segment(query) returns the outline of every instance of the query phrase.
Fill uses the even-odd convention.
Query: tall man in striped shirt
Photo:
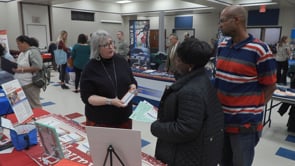
[[[254,151],[260,137],[263,126],[262,122],[264,106],[271,97],[275,89],[276,77],[276,62],[268,45],[258,39],[253,38],[252,34],[248,34],[246,28],[247,12],[243,7],[234,5],[224,8],[220,15],[219,27],[224,36],[229,36],[219,44],[217,53],[216,76],[215,84],[220,102],[222,103],[222,108],[224,112],[225,124],[225,136],[223,160],[222,166],[251,166],[254,158]]]

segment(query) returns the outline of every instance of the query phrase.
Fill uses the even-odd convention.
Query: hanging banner
[[[131,48],[130,47],[131,64],[136,65],[147,67],[149,66],[150,59],[149,40],[149,34],[150,24],[149,20],[130,20],[129,23],[129,32]]]
[[[7,34],[7,30],[0,30],[0,43],[6,50],[6,52],[9,52],[8,39]]]

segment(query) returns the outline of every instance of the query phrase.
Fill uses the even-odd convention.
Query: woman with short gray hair
[[[91,40],[90,39],[91,49],[90,60],[83,71],[81,79],[80,91],[82,100],[85,104],[86,125],[90,126],[94,126],[118,128],[123,128],[132,129],[132,122],[129,118],[132,112],[132,107],[131,103],[127,104],[120,100],[129,91],[133,91],[137,88],[137,83],[127,62],[122,56],[115,54],[114,45],[112,38],[108,32],[101,30],[92,33]]]

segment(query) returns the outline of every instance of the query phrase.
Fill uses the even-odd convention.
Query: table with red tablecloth
[[[14,149],[12,153],[6,154],[0,154],[0,165],[3,166],[15,166],[19,165],[26,166],[31,166],[38,165],[23,151],[18,151]],[[35,118],[37,118],[48,114],[50,113],[46,111],[41,109],[33,109],[33,113]],[[11,120],[12,123],[16,123],[17,121],[15,114],[8,114],[6,118]]]
[[[52,58],[53,58],[51,54],[52,53],[42,53],[41,55],[44,63],[45,62],[52,62]]]
[[[39,143],[38,145],[29,148],[29,150],[17,151],[14,149],[12,153],[8,154],[0,154],[0,165],[3,166],[10,166],[14,165],[31,166],[40,165],[42,166],[47,164],[42,163],[41,155],[44,153],[42,148]],[[75,134],[77,130],[79,130],[85,132],[85,131],[84,127],[83,127],[71,120],[63,116],[54,114],[50,114],[50,113],[44,110],[40,109],[34,109],[33,111],[35,119],[36,120],[38,121],[53,117],[68,124],[76,129]],[[71,152],[71,154],[75,154],[76,155],[72,155],[67,159],[69,159],[75,162],[84,161],[83,165],[91,165],[92,163],[91,158],[89,155],[78,150],[77,146],[80,146],[76,143],[74,143],[70,145],[72,146],[67,146],[67,150]],[[144,163],[149,163],[148,165],[160,166],[164,166],[165,165],[151,156],[144,153],[142,153],[142,160],[146,162]],[[11,114],[6,117],[12,121],[12,123],[16,123],[17,122],[16,118],[14,114]]]

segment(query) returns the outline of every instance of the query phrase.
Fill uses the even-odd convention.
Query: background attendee
[[[184,35],[184,40],[186,40],[190,38],[190,34],[187,32],[185,32]]]
[[[74,92],[78,93],[79,92],[78,88],[79,86],[81,73],[88,62],[90,57],[90,45],[88,44],[88,40],[86,35],[84,34],[80,34],[78,37],[77,44],[74,45],[72,50],[71,57],[71,59],[72,57],[74,62],[73,63],[75,74],[75,88]]]
[[[15,62],[15,60],[13,56],[9,53],[9,50],[7,50],[5,43],[0,43],[0,45],[2,48],[1,49],[1,53],[0,51],[1,55],[2,56],[7,59],[13,62]],[[2,50],[3,48],[3,52]]]
[[[291,54],[290,47],[288,43],[288,37],[286,36],[282,36],[282,37],[278,43],[277,44],[277,52],[275,58],[277,62],[277,83],[280,84],[287,85],[287,79],[288,65],[288,61]]]
[[[48,48],[47,52],[51,54],[52,56],[52,62],[53,70],[57,71],[55,70],[57,70],[57,65],[55,61],[54,53],[55,52],[53,51],[57,49],[57,45],[56,42],[51,42],[48,47]]]
[[[57,41],[57,47],[58,49],[62,49],[67,53],[69,54],[70,53],[70,49],[68,48],[66,44],[67,44],[67,40],[68,34],[65,30],[62,30],[59,35]],[[61,87],[63,89],[69,89],[69,88],[66,84],[65,82],[66,78],[66,76],[67,72],[66,74],[67,63],[63,64],[59,66],[60,73]]]
[[[0,45],[0,55],[1,57],[5,55],[5,49],[1,43]]]
[[[2,57],[9,60],[9,58],[6,58],[5,54],[6,55],[7,55],[6,50],[6,49],[0,42],[0,89],[2,88],[2,84],[7,82],[13,80],[14,78],[13,74],[10,73],[2,69]],[[12,58],[12,59],[14,58],[10,55]],[[0,136],[1,138],[1,134],[0,132]],[[10,60],[13,61],[14,63],[14,60]],[[3,108],[3,106],[0,107]]]
[[[287,74],[289,66],[288,65],[288,61],[291,54],[291,50],[289,45],[288,42],[288,37],[286,36],[282,36],[282,37],[276,46],[277,54],[276,52],[277,70],[277,83],[279,84],[286,85],[287,83]],[[293,104],[285,103],[283,102],[278,111],[282,117],[289,109],[290,108],[288,121],[287,124],[287,131],[291,132],[295,132],[295,105]],[[294,83],[294,74],[291,78],[290,88],[294,89],[295,88]]]
[[[129,54],[129,48],[128,44],[124,41],[124,33],[122,31],[118,31],[116,35],[117,35],[118,42],[116,46],[116,53],[122,56],[127,60],[125,61],[129,61],[129,57],[128,52]]]
[[[114,44],[109,33],[105,31],[99,30],[99,31],[92,33],[91,42],[91,51],[90,60],[83,71],[81,79],[80,90],[82,100],[85,104],[86,125],[106,127],[123,128],[132,129],[132,122],[129,118],[132,112],[132,105],[130,102],[126,107],[120,99],[129,91],[135,90],[137,83],[127,62],[123,57],[114,53]]]
[[[215,89],[211,83],[204,67],[210,57],[212,52],[208,43],[194,39],[188,39],[179,45],[177,50],[177,54],[175,58],[175,69],[179,76],[179,79],[169,87],[166,88],[160,102],[158,113],[158,120],[152,123],[151,128],[152,134],[158,138],[156,148],[155,157],[170,166],[215,166],[221,162],[222,150],[224,121],[221,106],[218,100]]]
[[[210,43],[212,47],[212,57],[215,57],[216,55],[218,44],[218,39],[212,38],[210,39]]]
[[[176,50],[179,44],[178,37],[176,34],[171,34],[169,37],[169,46],[167,55],[168,55],[166,62],[166,66],[165,68],[167,72],[172,73],[174,72],[174,67],[173,63],[176,52]]]
[[[22,35],[16,38],[17,45],[20,51],[20,53],[18,56],[17,61],[18,67],[14,70],[15,74],[15,78],[18,79],[27,98],[32,108],[40,108],[42,107],[40,101],[40,88],[36,86],[32,83],[33,74],[42,69],[42,65],[43,65],[41,54],[40,52],[35,46],[38,45],[37,41],[34,39],[29,38],[28,36]],[[31,49],[31,46],[35,47]]]
[[[219,27],[224,36],[232,37],[226,39],[220,43],[217,52],[217,62],[216,81],[217,93],[223,109],[225,121],[225,136],[223,158],[222,166],[251,166],[254,158],[254,153],[255,147],[260,139],[261,133],[263,127],[262,122],[264,106],[271,97],[275,89],[276,77],[276,63],[269,46],[246,32],[247,11],[242,6],[229,6],[222,10],[220,17]]]
[[[40,55],[38,54],[42,55],[41,54],[39,47],[39,42],[36,38],[32,37],[30,39],[30,50],[32,53],[33,54]],[[42,56],[41,57],[42,59]],[[43,62],[43,59],[42,60]]]

